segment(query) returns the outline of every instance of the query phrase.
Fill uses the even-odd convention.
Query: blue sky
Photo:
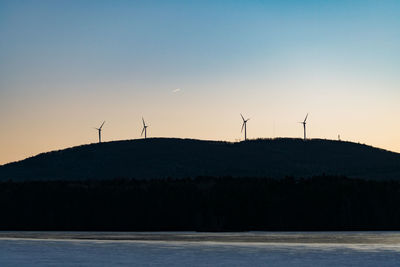
[[[0,118],[3,122],[0,133],[0,145],[7,148],[0,155],[0,164],[44,151],[95,141],[95,133],[90,132],[90,127],[108,119],[108,140],[138,138],[141,115],[151,119],[153,136],[171,136],[226,140],[241,139],[239,112],[255,118],[249,124],[249,137],[300,136],[302,131],[296,123],[310,111],[310,136],[317,138],[334,138],[340,132],[349,139],[393,150],[400,151],[399,129],[400,67],[400,1],[0,1]],[[33,130],[25,131],[25,125]]]

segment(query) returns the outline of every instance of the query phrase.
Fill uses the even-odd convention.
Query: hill
[[[20,161],[0,166],[0,181],[65,180],[105,179],[122,178],[135,178],[146,179],[171,177],[178,178],[205,176],[262,177],[282,178],[286,176],[307,177],[324,174],[329,175],[342,175],[352,178],[375,179],[400,179],[400,154],[355,143],[327,140],[315,139],[304,142],[300,139],[281,138],[277,139],[261,139],[235,143],[186,139],[160,138],[119,141],[79,146],[63,150],[45,153]]]

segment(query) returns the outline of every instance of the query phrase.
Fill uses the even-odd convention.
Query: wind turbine
[[[247,139],[247,123],[249,119],[250,121],[250,118],[246,119],[245,119],[242,114],[240,114],[243,121],[241,132],[243,132],[243,128],[245,131],[245,142]]]
[[[105,123],[105,121],[104,121],[99,128],[93,128],[97,130],[98,130],[99,138],[99,143],[101,143],[101,134],[102,128]]]
[[[145,122],[142,116],[143,128],[141,135],[142,137],[144,132],[145,136],[145,140],[147,137],[147,129],[149,126],[145,124]]]
[[[299,123],[303,124],[304,132],[304,142],[306,139],[306,123],[308,116],[308,112],[303,122],[299,122]]]

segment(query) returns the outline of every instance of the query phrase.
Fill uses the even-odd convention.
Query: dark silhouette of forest
[[[286,176],[307,177],[325,174],[330,175],[344,175],[351,178],[376,179],[400,179],[400,154],[355,143],[318,139],[306,140],[285,138],[275,139],[261,139],[235,143],[186,139],[160,138],[120,141],[86,145],[42,154],[22,161],[0,166],[0,181],[64,180],[83,180],[92,179],[97,180],[121,178],[129,179],[138,178],[142,179],[165,178],[171,177],[180,178],[203,176],[262,177],[282,178]]]
[[[157,179],[145,180],[125,179],[77,181],[0,182],[0,209],[1,213],[0,230],[50,230],[129,231],[207,231],[290,230],[300,231],[313,230],[400,230],[400,182],[355,179],[333,176],[318,176],[313,178],[303,179],[290,178],[276,179],[245,177],[241,178],[223,177],[200,177],[193,179]]]

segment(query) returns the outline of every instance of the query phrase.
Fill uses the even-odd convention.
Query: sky
[[[44,152],[97,142],[98,136],[95,129],[104,121],[102,140],[108,141],[140,138],[143,116],[149,126],[148,137],[171,137],[234,141],[243,139],[241,114],[250,119],[247,125],[248,138],[302,137],[303,131],[301,122],[308,112],[307,135],[311,138],[337,139],[339,134],[342,140],[363,143],[400,153],[400,0],[324,1],[303,0],[273,1],[151,1],[15,1],[0,0],[0,164],[16,161]]]

